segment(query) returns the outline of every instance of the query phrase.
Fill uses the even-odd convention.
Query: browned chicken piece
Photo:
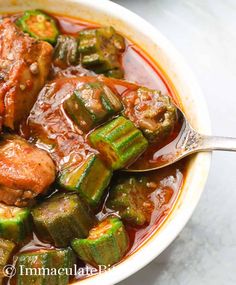
[[[52,56],[53,47],[48,43],[43,41],[39,41],[22,32],[11,20],[7,18],[0,24],[0,128],[1,126],[1,120],[3,120],[3,125],[12,129],[16,129],[22,119],[26,118],[36,100],[38,93],[43,86],[47,77],[50,67]]]
[[[56,172],[55,166],[52,160],[46,152],[30,144],[25,140],[18,136],[6,135],[0,143],[0,201],[5,203],[8,205],[14,205],[20,207],[25,206],[33,200],[37,195],[45,193],[49,187],[55,180]]]

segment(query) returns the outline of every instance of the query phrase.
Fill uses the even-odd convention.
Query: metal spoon
[[[191,127],[185,116],[183,112],[178,108],[179,114],[179,118],[182,122],[182,126],[181,130],[176,138],[170,143],[159,150],[155,153],[154,158],[156,162],[153,168],[139,169],[135,169],[135,164],[124,170],[130,172],[145,172],[154,170],[162,168],[172,164],[191,154],[199,152],[207,152],[215,150],[226,151],[236,151],[236,138],[227,137],[211,136],[203,135],[199,133]]]

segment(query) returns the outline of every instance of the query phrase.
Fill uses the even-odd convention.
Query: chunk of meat
[[[10,205],[20,206],[25,206],[38,195],[46,192],[49,186],[54,182],[56,174],[55,166],[52,160],[46,152],[37,148],[18,136],[7,135],[0,143],[0,201]]]
[[[1,120],[5,126],[13,129],[17,128],[21,120],[26,118],[36,100],[38,93],[43,86],[47,77],[49,71],[52,58],[53,47],[48,43],[43,41],[39,41],[22,32],[10,19],[6,18],[0,25],[0,127],[1,125]]]

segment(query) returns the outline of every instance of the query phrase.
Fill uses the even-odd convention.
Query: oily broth
[[[130,226],[126,226],[130,237],[130,250],[126,257],[130,255],[141,247],[148,238],[157,231],[172,209],[181,191],[184,181],[187,169],[187,160],[182,161],[163,169],[143,174],[148,180],[153,182],[153,189],[150,195],[150,199],[153,203],[154,207],[151,218],[150,224],[142,228],[135,228]],[[164,76],[158,68],[151,63],[150,59],[137,45],[132,43],[126,39],[126,50],[121,58],[125,72],[125,80],[151,88],[160,90],[164,94],[169,94],[176,102],[176,97]],[[53,15],[57,20],[60,26],[62,33],[73,35],[84,29],[91,28],[95,28],[99,26],[93,23],[89,23],[85,21],[59,15]],[[48,244],[41,240],[34,233],[32,239],[25,244],[18,248],[19,252],[24,252],[47,248],[54,248]],[[150,149],[151,155],[145,155],[137,161],[138,166],[143,165],[148,166],[153,153]],[[101,210],[97,215],[100,219],[112,213],[104,205]],[[132,85],[123,86],[118,84],[115,87],[118,91],[132,89]],[[93,75],[93,73],[80,69],[75,76],[85,75]],[[23,122],[22,127],[21,134],[27,137],[28,131]],[[58,70],[52,65],[53,75],[57,77]],[[177,126],[176,131],[170,141],[174,139],[180,126]],[[73,281],[86,277],[77,276]],[[86,266],[78,260],[78,266]],[[8,284],[15,284],[15,279]],[[69,72],[68,76],[74,76],[74,74]],[[108,199],[109,194],[106,195]]]
[[[186,174],[188,161],[186,159],[178,163],[164,169],[158,170],[144,175],[149,179],[156,183],[156,188],[151,195],[151,199],[154,203],[155,207],[151,219],[150,225],[140,229],[127,226],[131,241],[130,250],[129,255],[138,249],[146,239],[156,231],[164,221],[170,212],[180,193],[182,187],[184,183],[184,179]],[[160,90],[163,94],[167,94],[177,101],[176,95],[172,92],[172,88],[168,85],[166,80],[163,80],[164,76],[159,69],[152,65],[149,58],[145,54],[137,45],[132,43],[128,40],[126,40],[126,50],[122,57],[122,61],[125,72],[125,80],[147,87]],[[74,32],[85,28],[93,28],[97,25],[86,23],[85,21],[81,26],[80,22],[70,22],[70,19],[61,18],[58,16],[57,18],[60,24],[67,27],[71,27]],[[109,209],[103,208],[98,217],[103,217],[110,213]],[[175,138],[178,133],[181,126],[178,124],[172,138],[168,139],[171,141]],[[142,159],[140,159],[138,163],[148,165],[148,158],[147,156]],[[165,196],[168,197],[159,210],[158,204],[161,200],[165,200]],[[121,91],[122,86],[117,86],[117,90]],[[129,86],[123,89],[129,89]]]

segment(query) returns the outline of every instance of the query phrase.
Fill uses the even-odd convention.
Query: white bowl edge
[[[210,134],[210,121],[206,104],[199,86],[191,71],[180,55],[164,36],[144,20],[132,12],[112,2],[105,0],[96,1],[92,0],[13,0],[0,3],[0,12],[16,12],[31,8],[39,8],[54,12],[77,17],[87,20],[96,22],[106,25],[112,25],[126,36],[133,40],[155,60],[156,60],[165,71],[180,95],[187,116],[193,126],[199,131],[206,134]],[[81,281],[77,284],[84,285],[100,284],[107,285],[117,283],[141,269],[161,253],[177,236],[190,218],[200,198],[203,191],[210,167],[211,157],[211,153],[199,153],[192,159],[181,196],[178,200],[173,211],[158,232],[151,237],[139,250],[110,271]]]

